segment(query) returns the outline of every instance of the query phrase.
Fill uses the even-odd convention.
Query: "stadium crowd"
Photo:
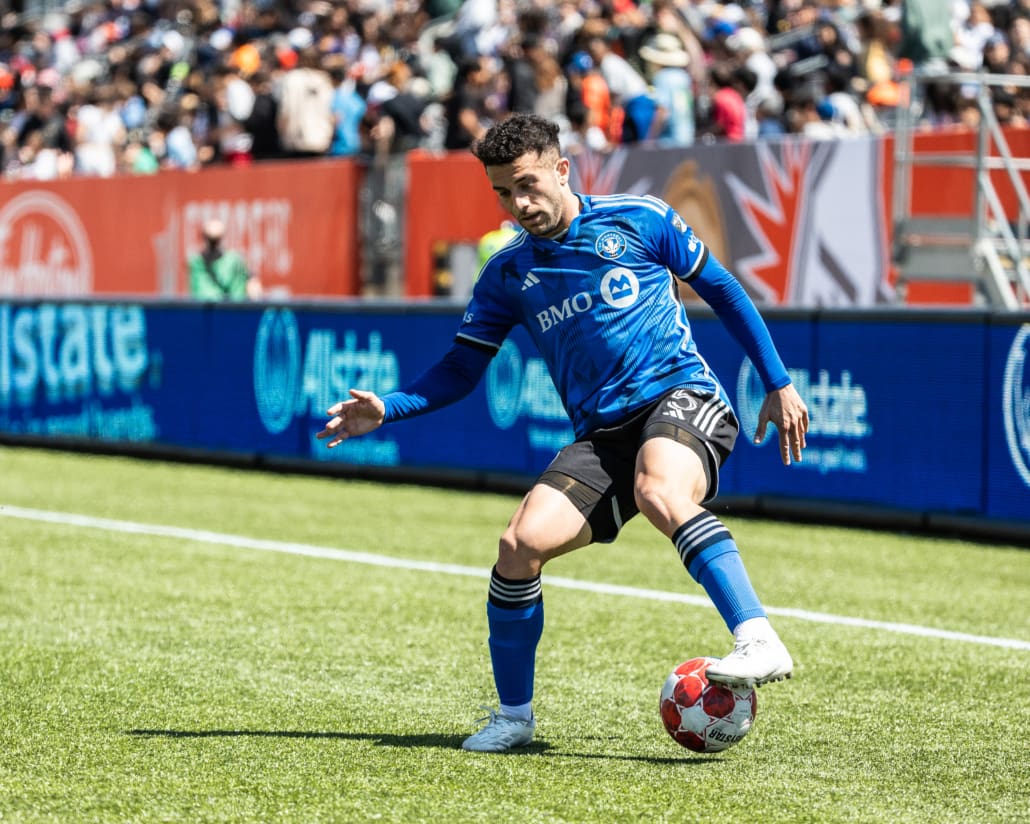
[[[163,168],[195,169],[208,164],[246,165],[267,158],[362,155],[467,147],[490,125],[514,111],[531,111],[559,121],[566,152],[643,141],[675,146],[714,140],[736,141],[794,133],[824,138],[889,129],[900,97],[899,73],[906,71],[901,0],[649,0],[465,0],[73,0],[19,13],[0,3],[0,168],[5,179],[50,179],[75,175],[147,174]],[[1030,0],[951,0],[945,7],[952,41],[942,69],[1027,74],[1030,67]],[[979,114],[968,87],[949,87],[934,94],[924,117],[931,124],[974,123]],[[1024,126],[1030,116],[1030,99],[1025,90],[998,88],[993,101],[1001,122]]]

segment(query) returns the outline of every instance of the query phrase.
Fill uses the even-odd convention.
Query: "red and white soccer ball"
[[[754,689],[749,687],[731,687],[709,682],[705,670],[718,659],[700,656],[682,663],[668,676],[661,691],[660,710],[662,720],[667,731],[682,746],[695,752],[710,753],[722,751],[740,742],[750,730],[757,708],[757,697]]]

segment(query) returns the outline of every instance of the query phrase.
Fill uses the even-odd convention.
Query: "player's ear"
[[[560,183],[563,185],[567,182],[569,178],[570,162],[568,158],[559,156],[555,169],[557,175]]]

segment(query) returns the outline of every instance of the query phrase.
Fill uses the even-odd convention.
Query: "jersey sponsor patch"
[[[639,295],[640,285],[636,275],[627,268],[619,267],[608,271],[602,278],[600,289],[603,300],[609,305],[615,308],[624,308],[633,304]]]
[[[675,228],[682,233],[686,233],[688,226],[681,216],[677,213],[673,211],[672,218],[672,223]]]
[[[607,259],[617,259],[624,254],[628,246],[627,241],[624,235],[617,231],[606,231],[599,236],[595,245],[595,249],[598,255]]]

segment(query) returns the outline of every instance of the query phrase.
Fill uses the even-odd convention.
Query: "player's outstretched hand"
[[[385,406],[382,400],[373,392],[350,389],[351,399],[339,402],[330,407],[327,411],[331,418],[316,436],[319,439],[329,439],[326,447],[331,448],[349,438],[365,434],[377,428],[384,422]]]
[[[767,393],[760,411],[754,442],[759,443],[764,439],[768,423],[773,423],[778,429],[781,459],[784,465],[790,465],[792,460],[802,462],[802,451],[806,445],[806,435],[809,424],[808,409],[792,384]]]

